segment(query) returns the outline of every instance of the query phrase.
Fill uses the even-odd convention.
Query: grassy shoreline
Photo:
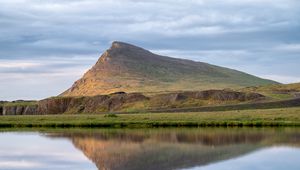
[[[66,115],[68,114],[60,115],[42,115],[20,116],[0,116],[0,128],[42,127],[55,128],[70,128],[74,127],[97,128],[107,127],[108,128],[122,128],[126,127],[131,128],[138,128],[142,127],[144,128],[167,127],[244,127],[291,126],[300,126],[300,107],[295,107],[293,108],[275,109],[228,111],[209,112],[179,113],[154,113],[132,114],[121,114],[117,115],[113,114],[86,114]]]

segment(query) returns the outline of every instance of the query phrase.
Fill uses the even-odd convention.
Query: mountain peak
[[[145,57],[153,58],[154,54],[147,50],[137,46],[127,43],[118,41],[114,41],[113,43],[112,41],[111,47],[107,50],[104,53],[99,60],[100,61],[106,60],[108,58],[109,58],[108,60],[115,59],[113,60],[120,59],[124,59],[141,60],[145,59]]]
[[[111,48],[121,48],[128,47],[132,47],[133,45],[123,42],[119,41],[114,41],[113,43],[112,41]]]
[[[142,48],[131,44],[119,41],[115,41],[113,42],[112,43],[110,49],[138,49],[142,50],[140,49],[146,50]]]

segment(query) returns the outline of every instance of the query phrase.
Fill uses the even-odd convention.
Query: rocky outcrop
[[[51,98],[42,100],[38,102],[38,113],[43,114],[51,114],[74,113],[98,113],[103,112],[116,111],[121,108],[124,104],[131,103],[139,101],[147,100],[149,98],[139,93],[133,93],[129,94],[123,93],[115,93],[110,95],[101,95],[90,97],[67,97]]]
[[[44,99],[39,101],[34,104],[30,103],[31,102],[25,103],[23,101],[21,105],[16,102],[5,102],[0,105],[0,115],[23,115],[46,114],[52,114],[75,113],[96,113],[103,112],[116,111],[126,104],[141,101],[147,100],[149,98],[139,93],[133,93],[127,94],[122,92],[109,95],[101,95],[90,97],[57,97]]]
[[[197,99],[208,100],[215,100],[224,101],[235,100],[243,102],[244,101],[254,100],[263,98],[264,96],[258,93],[247,93],[234,91],[226,90],[206,90],[208,91],[194,92],[185,92],[180,95],[185,96]]]
[[[294,93],[294,95],[296,98],[300,98],[300,92],[296,92],[298,93]]]
[[[10,101],[12,102],[4,101],[0,101],[0,115],[26,115],[31,114],[29,115],[36,114],[37,114],[37,106],[36,101],[29,101],[21,100],[17,100],[15,101]]]
[[[176,102],[183,102],[207,100],[213,100],[222,102],[225,101],[235,101],[242,102],[247,101],[258,100],[264,98],[264,96],[256,93],[246,93],[224,90],[207,90],[209,91],[191,92],[182,92],[163,94],[147,97],[140,93],[129,93],[119,92],[108,95],[101,95],[89,97],[88,96],[82,97],[57,97],[49,98],[35,102],[30,101],[30,102],[23,101],[18,103],[19,102],[5,102],[0,105],[0,115],[19,115],[52,114],[75,113],[94,113],[113,112],[120,111],[126,106],[140,102],[145,102],[150,101],[149,103],[154,101],[160,103],[167,107],[176,104]],[[156,108],[157,105],[150,104],[147,109],[154,107]],[[146,110],[146,108],[142,106],[141,110]]]
[[[206,91],[193,91],[183,92],[169,93],[157,95],[152,97],[151,100],[157,107],[164,106],[176,105],[176,103],[182,103],[186,102],[187,103],[193,101],[193,102],[198,101],[198,103],[201,103],[201,101],[209,101],[215,105],[220,104],[225,104],[230,103],[232,104],[245,102],[252,101],[256,101],[261,100],[265,98],[266,97],[262,95],[257,93],[248,93],[240,92],[229,90],[208,90]],[[192,107],[189,104],[188,107]]]
[[[73,98],[69,97],[66,97],[62,98],[50,98],[42,100],[38,102],[38,113],[43,114],[60,114],[65,113],[69,106],[71,101],[74,100]]]
[[[205,91],[196,93],[189,93],[186,95],[191,96],[195,97],[193,98],[201,99],[210,100],[208,99],[224,101],[234,100],[244,102],[242,101],[257,100],[266,97],[258,93],[247,93],[234,91],[220,90],[207,90],[209,91]]]
[[[0,115],[31,115],[38,114],[37,107],[38,109],[38,105],[6,105],[8,106],[3,105],[5,106],[0,106]]]

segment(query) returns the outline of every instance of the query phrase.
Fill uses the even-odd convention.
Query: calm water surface
[[[225,170],[280,170],[284,169],[295,170],[300,170],[300,129],[294,128],[268,128],[262,129],[228,128],[226,129],[218,128],[212,129],[205,128],[201,129],[143,129],[139,130],[119,129],[102,129],[92,130],[75,129],[43,131],[21,132],[0,132],[0,170],[54,170],[92,170],[96,169],[111,170]]]

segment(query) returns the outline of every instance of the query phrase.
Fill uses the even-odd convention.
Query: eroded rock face
[[[121,108],[124,104],[129,103],[146,100],[148,100],[149,99],[145,96],[139,93],[133,93],[129,94],[123,93],[114,93],[116,94],[106,95],[101,95],[90,97],[71,97],[51,98],[39,101],[38,104],[38,113],[45,114],[51,114],[74,113],[81,113],[79,112],[88,113],[95,113],[111,111],[115,111]]]
[[[24,115],[47,114],[52,114],[75,113],[99,113],[117,111],[121,111],[125,105],[130,104],[135,104],[136,102],[153,101],[157,101],[167,107],[172,105],[177,102],[188,102],[197,99],[197,101],[204,100],[211,100],[223,102],[224,101],[237,101],[242,102],[247,101],[258,100],[265,97],[264,96],[256,93],[247,93],[231,91],[221,90],[210,90],[206,91],[186,92],[171,93],[158,95],[150,97],[147,97],[140,93],[129,93],[129,94],[122,92],[115,93],[108,95],[101,95],[89,97],[62,97],[50,98],[38,101],[36,104],[27,104],[23,101],[21,106],[16,103],[8,105],[2,104],[0,107],[0,115]],[[149,108],[158,106],[154,104],[152,106],[150,103]],[[145,110],[147,108],[140,108],[141,110]]]
[[[24,112],[23,110],[23,115],[35,115],[39,114],[38,109],[38,105],[31,105],[33,106],[29,106],[25,107]]]
[[[243,101],[259,99],[264,97],[263,95],[256,93],[247,93],[234,91],[220,90],[206,90],[208,91],[194,92],[187,92],[182,94],[193,98],[200,99],[208,100],[208,99],[224,101],[234,100]]]
[[[70,102],[74,99],[70,97],[65,97],[63,98],[51,98],[42,100],[38,102],[38,113],[45,114],[60,114],[65,112],[68,108],[70,104]]]
[[[19,106],[17,105],[14,105],[10,106],[1,106],[0,109],[0,115],[29,115],[38,114],[37,109],[38,108],[37,105],[27,105],[29,106],[23,105],[24,106],[20,105]]]
[[[208,90],[206,91],[198,91],[182,92],[163,94],[155,96],[155,98],[159,98],[164,100],[165,101],[173,102],[177,101],[181,101],[189,99],[209,100],[224,101],[241,101],[239,102],[254,100],[260,99],[266,97],[262,95],[257,93],[247,93],[234,91],[226,90]]]
[[[133,93],[129,94],[125,94],[127,95],[122,94],[112,95],[105,103],[106,106],[107,104],[108,110],[112,111],[117,110],[122,107],[122,105],[126,104],[127,103],[132,103],[134,102],[147,100],[149,99],[145,96],[139,93]]]
[[[133,93],[129,94],[123,93],[115,93],[110,95],[101,95],[89,97],[66,97],[50,98],[39,101],[35,105],[23,103],[19,105],[10,103],[6,104],[2,104],[0,107],[0,115],[23,115],[46,114],[53,114],[74,113],[81,113],[79,112],[88,113],[97,113],[102,112],[115,111],[121,108],[124,104],[136,102],[146,100],[149,98],[139,93]]]
[[[300,92],[298,92],[294,94],[295,97],[300,98]]]

